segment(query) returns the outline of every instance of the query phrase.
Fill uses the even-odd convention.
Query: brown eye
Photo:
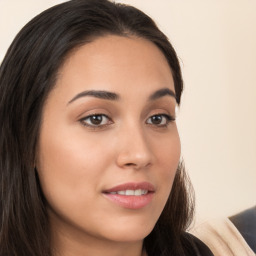
[[[163,117],[159,115],[157,115],[152,117],[151,116],[151,120],[152,124],[154,124],[158,125],[162,123]]]
[[[100,125],[102,123],[103,117],[100,115],[96,115],[89,117],[90,123],[94,125]]]
[[[110,119],[110,118],[103,114],[94,114],[96,115],[91,115],[81,119],[80,121],[83,125],[88,126],[96,127],[99,126],[99,127],[102,126],[109,124],[111,122]]]
[[[157,126],[164,126],[168,125],[170,121],[176,120],[170,116],[166,114],[156,114],[158,115],[154,115],[149,118],[148,118],[146,123],[149,124]]]

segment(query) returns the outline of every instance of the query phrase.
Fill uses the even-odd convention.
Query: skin
[[[165,115],[175,116],[176,101],[174,97],[168,94],[154,99],[149,97],[157,91],[166,88],[175,93],[173,78],[170,68],[163,54],[154,44],[144,39],[130,37],[106,36],[97,39],[73,52],[60,69],[58,79],[45,104],[38,148],[38,154],[36,164],[42,189],[48,203],[47,207],[52,230],[52,242],[56,255],[69,256],[74,255],[78,256],[82,255],[107,256],[143,255],[142,248],[143,240],[152,230],[163,209],[170,192],[180,157],[180,141],[175,121],[168,121]],[[146,182],[151,182],[155,189],[152,201],[144,207],[137,209],[128,209],[113,202],[104,196],[103,191],[118,185],[129,182]],[[102,99],[90,95],[78,97],[80,93],[89,90],[102,90],[118,94],[118,99]],[[99,122],[95,124],[90,116],[95,114],[104,116],[100,116]]]

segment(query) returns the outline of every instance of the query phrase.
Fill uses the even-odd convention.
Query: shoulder
[[[201,239],[205,243],[209,246],[214,255],[237,256],[245,255],[247,256],[251,256],[255,255],[246,242],[242,236],[233,224],[228,218],[218,218],[220,219],[215,219],[207,221],[201,224],[194,228],[191,232]]]
[[[184,255],[189,256],[213,256],[213,254],[207,246],[203,242],[193,235],[189,233],[185,233],[183,241],[183,244],[186,254]]]

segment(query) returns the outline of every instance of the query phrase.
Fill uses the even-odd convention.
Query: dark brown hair
[[[183,87],[180,65],[175,51],[165,35],[160,31],[150,17],[133,7],[104,0],[73,0],[53,7],[38,15],[25,26],[16,37],[7,52],[0,69],[0,194],[0,255],[11,256],[51,256],[51,250],[49,235],[49,224],[43,196],[37,174],[34,168],[35,154],[38,141],[42,111],[46,98],[54,86],[59,68],[73,50],[99,37],[110,34],[127,37],[132,36],[144,38],[154,43],[162,52],[168,61],[175,83],[176,100],[179,105]],[[144,246],[149,256],[182,255],[186,249],[184,232],[188,225],[193,211],[193,205],[191,199],[191,193],[187,193],[187,177],[181,164],[175,178],[171,194],[163,211],[152,232],[145,238]]]

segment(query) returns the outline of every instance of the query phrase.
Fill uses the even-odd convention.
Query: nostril
[[[152,164],[148,163],[146,164],[140,163],[142,164],[130,163],[126,163],[124,166],[129,168],[133,168],[137,169],[146,168],[150,166]]]
[[[152,164],[151,163],[152,159],[152,155],[150,151],[143,150],[138,151],[134,150],[132,147],[128,150],[123,150],[117,154],[116,162],[118,166],[129,169],[130,168],[139,169],[147,167]]]
[[[129,166],[135,166],[137,164],[131,163],[127,163],[124,165]]]

